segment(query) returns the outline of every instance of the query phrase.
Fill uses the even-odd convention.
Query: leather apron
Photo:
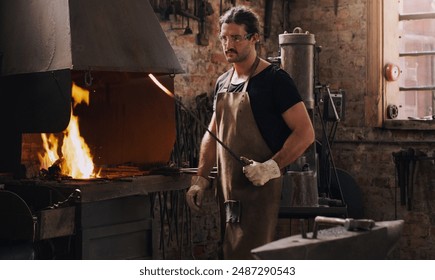
[[[222,221],[225,228],[223,235],[223,259],[252,259],[251,250],[274,240],[275,233],[281,196],[282,177],[271,180],[263,186],[255,186],[243,175],[242,165],[236,160],[221,146],[217,145],[219,184],[218,192],[221,202],[232,200],[240,201],[240,221],[234,223]],[[230,74],[223,91],[218,93],[216,101],[216,115],[217,135],[235,154],[246,157],[258,162],[264,162],[274,155],[265,142],[258,128],[251,108],[249,96],[246,90],[249,80],[247,80],[241,92],[227,92],[232,76]],[[225,217],[224,207],[221,207],[221,217]]]

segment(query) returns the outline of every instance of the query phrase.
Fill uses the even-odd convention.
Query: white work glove
[[[272,179],[277,178],[281,176],[281,171],[277,163],[272,159],[271,159],[263,163],[261,163],[250,160],[251,164],[243,167],[243,172],[248,179],[256,186],[262,186]]]
[[[203,199],[205,191],[209,186],[210,184],[209,180],[201,176],[192,176],[191,182],[191,186],[186,194],[186,201],[190,208],[195,211],[198,212],[201,210],[202,204]]]

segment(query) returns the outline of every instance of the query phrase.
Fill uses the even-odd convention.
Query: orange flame
[[[63,133],[63,143],[61,149],[62,159],[60,166],[62,174],[70,176],[74,178],[86,179],[99,176],[94,173],[94,165],[90,150],[83,137],[81,138],[78,121],[78,117],[73,115],[73,110],[71,110],[71,115],[70,122],[67,128]],[[45,153],[38,155],[41,163],[41,168],[47,169],[60,159],[61,157],[58,153],[58,144],[59,140],[51,133],[47,139],[47,135],[44,132],[41,136],[43,141],[43,146]],[[73,108],[80,103],[85,103],[89,106],[89,91],[79,87],[73,83],[72,90],[73,104]]]
[[[42,132],[41,137],[43,141],[43,147],[45,151],[45,155],[38,154],[39,160],[40,160],[41,168],[46,169],[59,159],[59,157],[57,153],[58,145],[58,139],[52,134],[51,133],[47,139],[47,134],[43,133]]]
[[[171,97],[174,97],[174,94],[162,84],[157,80],[153,74],[150,74],[148,75],[154,83],[168,95]]]

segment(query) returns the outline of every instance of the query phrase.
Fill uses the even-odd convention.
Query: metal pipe
[[[410,20],[416,20],[429,19],[433,19],[435,16],[435,12],[430,12],[426,13],[419,13],[407,14],[403,14],[399,15],[399,21]]]
[[[431,91],[435,90],[435,86],[415,86],[413,87],[399,87],[399,90],[402,91]]]

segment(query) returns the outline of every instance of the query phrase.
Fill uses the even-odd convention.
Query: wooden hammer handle
[[[315,218],[315,222],[318,224],[322,224],[339,225],[344,225],[345,223],[345,219],[332,217],[318,216],[316,217]]]

